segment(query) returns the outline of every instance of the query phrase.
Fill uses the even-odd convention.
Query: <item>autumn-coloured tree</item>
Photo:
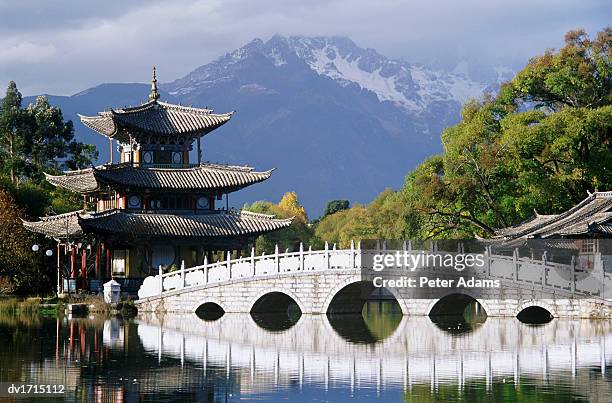
[[[282,198],[280,202],[276,204],[266,201],[258,201],[250,205],[246,204],[243,208],[246,210],[259,213],[271,214],[279,218],[293,218],[292,224],[288,227],[275,232],[259,236],[256,241],[256,247],[257,253],[272,253],[277,243],[282,253],[287,249],[292,250],[296,250],[301,242],[308,246],[312,236],[312,230],[307,221],[307,216],[303,206],[300,205],[298,197],[295,192],[287,192]]]
[[[24,228],[19,218],[22,213],[12,198],[7,192],[0,190],[0,275],[4,284],[11,284],[15,291],[21,293],[32,293],[48,291],[50,282],[48,273],[41,269],[40,259],[31,250],[32,245],[36,242],[36,238]]]

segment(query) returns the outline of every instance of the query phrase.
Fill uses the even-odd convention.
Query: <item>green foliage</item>
[[[243,209],[252,212],[266,214],[271,214],[279,218],[293,218],[292,224],[288,227],[274,232],[259,236],[256,241],[256,253],[273,253],[277,243],[279,246],[279,250],[283,253],[286,249],[293,250],[298,250],[300,241],[307,245],[310,243],[313,231],[307,222],[307,218],[303,206],[300,205],[296,192],[287,192],[278,204],[265,201],[257,201],[250,205],[245,204]]]
[[[51,106],[46,97],[38,97],[34,103],[22,109],[22,98],[15,83],[11,80],[0,108],[0,155],[2,159],[0,165],[0,171],[8,175],[12,183],[17,184],[28,179],[41,184],[44,180],[43,172],[53,172],[63,169],[79,169],[89,166],[97,157],[97,151],[93,145],[80,143],[74,140],[74,128],[71,121],[65,122],[60,108]]]
[[[547,51],[544,55],[533,58],[525,68],[517,74],[512,83],[515,98],[525,101],[534,102],[538,106],[545,106],[557,111],[563,107],[586,108],[595,108],[610,104],[612,100],[611,88],[612,84],[612,63],[611,59],[612,39],[612,27],[606,27],[603,31],[599,32],[594,40],[589,39],[584,30],[569,31],[565,37],[565,46],[557,52]]]
[[[3,190],[9,193],[16,203],[19,206],[23,209],[24,217],[30,218],[34,218],[46,215],[48,211],[51,201],[51,195],[46,187],[29,181],[20,183],[19,186],[11,182],[9,177],[0,175],[0,190]]]
[[[338,247],[346,248],[350,246],[351,240],[358,241],[366,239],[400,239],[405,236],[405,223],[410,213],[406,200],[405,194],[401,192],[395,192],[390,189],[385,189],[373,202],[366,206],[358,204],[349,209],[339,211],[334,214],[326,216],[316,225],[315,234],[312,244],[320,248],[325,241],[336,243]]]
[[[442,132],[443,154],[429,158],[406,177],[404,187],[397,192],[385,191],[370,205],[358,206],[324,218],[316,227],[315,239],[345,244],[351,238],[460,238],[491,235],[495,229],[518,223],[532,215],[534,210],[549,214],[566,210],[584,198],[588,191],[612,189],[612,29],[606,28],[592,41],[582,30],[567,33],[565,46],[557,52],[549,51],[542,56],[534,58],[512,81],[503,85],[496,97],[486,96],[482,99],[467,102],[462,109],[462,121]]]
[[[35,243],[41,244],[41,250],[45,250],[48,240],[40,239],[25,230],[19,218],[36,219],[41,216],[72,211],[82,208],[82,200],[80,196],[62,189],[55,189],[45,182],[44,172],[57,173],[63,169],[80,169],[89,165],[98,156],[94,146],[75,141],[72,122],[64,120],[61,110],[50,105],[46,97],[38,97],[34,103],[22,108],[22,98],[15,83],[11,82],[0,106],[0,236],[4,240],[0,245],[0,277],[3,290],[18,293],[29,293],[44,292],[51,289],[53,275],[49,259],[40,254],[33,254],[30,247]]]
[[[7,192],[0,190],[0,237],[2,241],[0,245],[0,277],[4,278],[3,283],[10,282],[14,287],[13,291],[17,293],[31,293],[44,292],[51,283],[51,269],[46,270],[42,261],[43,257],[35,255],[31,249],[32,245],[41,241],[24,228],[19,218],[22,214],[22,210],[18,207],[13,199]]]
[[[327,203],[327,204],[325,208],[323,216],[327,216],[336,213],[336,212],[348,209],[350,204],[348,200],[332,200]]]

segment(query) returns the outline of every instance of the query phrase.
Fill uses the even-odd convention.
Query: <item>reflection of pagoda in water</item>
[[[102,112],[95,116],[80,116],[82,123],[109,139],[111,146],[110,164],[77,171],[69,171],[59,176],[46,175],[51,184],[82,194],[84,202],[83,210],[42,218],[37,222],[23,222],[27,229],[58,240],[58,245],[63,244],[70,258],[71,278],[77,278],[76,268],[79,259],[82,278],[87,279],[87,254],[94,255],[93,269],[96,278],[141,279],[160,266],[180,265],[183,260],[187,266],[202,264],[206,254],[211,259],[214,251],[236,251],[248,248],[258,235],[286,227],[292,223],[290,219],[280,220],[268,215],[228,209],[228,194],[269,178],[272,171],[256,172],[253,168],[205,163],[201,161],[201,138],[230,120],[232,113],[216,114],[211,110],[170,104],[160,101],[154,69],[151,93],[147,102],[139,106]],[[113,164],[112,142],[117,141],[121,162]],[[197,163],[190,164],[189,153],[197,143]]]

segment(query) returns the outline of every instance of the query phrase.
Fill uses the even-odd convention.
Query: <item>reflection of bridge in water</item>
[[[605,322],[556,320],[542,326],[525,325],[514,319],[489,318],[472,332],[460,335],[451,335],[423,317],[403,317],[391,335],[385,339],[373,344],[349,343],[336,332],[325,315],[302,315],[296,325],[283,332],[271,332],[259,327],[247,314],[229,314],[214,322],[204,322],[191,313],[187,315],[143,316],[138,325],[138,335],[145,349],[162,360],[171,356],[181,361],[225,368],[228,377],[231,372],[239,372],[243,391],[252,387],[272,387],[309,384],[323,385],[327,387],[373,388],[382,389],[389,387],[409,389],[416,384],[425,384],[435,388],[441,383],[463,385],[471,380],[484,381],[489,388],[496,377],[518,384],[521,377],[531,376],[546,381],[550,375],[563,372],[576,376],[577,370],[584,367],[593,368],[605,378],[607,364],[612,361],[612,324]],[[262,373],[270,374],[267,378],[260,377]]]
[[[403,250],[362,250],[352,244],[351,249],[339,250],[326,248],[320,251],[304,251],[302,245],[297,252],[277,253],[270,255],[255,256],[254,252],[248,257],[207,264],[146,278],[139,292],[138,309],[142,312],[193,312],[204,304],[215,304],[226,312],[250,313],[255,307],[278,306],[291,300],[305,313],[324,314],[330,312],[360,312],[364,302],[364,287],[374,290],[374,285],[363,282],[362,269],[371,269],[372,255],[379,253],[393,254],[406,252]],[[542,259],[520,256],[516,253],[511,256],[493,254],[489,248],[484,252],[484,266],[467,268],[459,274],[454,268],[429,268],[425,271],[415,271],[412,275],[473,277],[499,281],[500,288],[482,288],[474,295],[473,289],[465,288],[459,291],[477,300],[489,316],[516,316],[525,309],[536,306],[544,308],[555,317],[588,318],[612,318],[612,302],[606,298],[612,297],[612,276],[604,270],[600,257],[596,258],[594,269],[587,271],[581,269],[573,260],[571,264],[561,264]],[[439,291],[408,298],[401,295],[398,288],[389,288],[390,292],[396,297],[403,313],[409,315],[428,315],[441,297]],[[424,253],[419,250],[408,250],[413,254]],[[285,299],[274,299],[280,295]]]

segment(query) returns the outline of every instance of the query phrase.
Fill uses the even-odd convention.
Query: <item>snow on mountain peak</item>
[[[267,52],[267,56],[278,66],[286,64],[287,51],[301,59],[316,73],[334,80],[344,86],[356,84],[363,89],[371,91],[378,97],[379,101],[390,101],[409,111],[420,112],[433,102],[444,101],[455,101],[463,104],[469,98],[481,96],[487,85],[469,79],[467,75],[460,72],[447,72],[429,69],[423,66],[410,64],[404,61],[389,59],[372,49],[362,49],[349,39],[344,37],[313,37],[293,36],[286,38],[277,35],[263,45]]]
[[[435,102],[456,102],[461,104],[470,98],[481,96],[490,83],[483,83],[469,79],[466,66],[460,63],[453,72],[431,69],[419,64],[413,64],[400,60],[389,59],[372,49],[361,48],[347,37],[317,37],[295,36],[285,37],[276,34],[266,42],[256,38],[244,46],[198,69],[171,85],[171,95],[187,94],[203,86],[208,86],[215,82],[230,80],[236,77],[237,71],[235,67],[252,56],[265,57],[275,68],[286,68],[295,63],[304,63],[317,74],[333,80],[343,86],[356,85],[365,90],[373,92],[381,102],[389,101],[410,112],[419,113]],[[501,67],[496,67],[497,78],[507,77],[509,71]]]

